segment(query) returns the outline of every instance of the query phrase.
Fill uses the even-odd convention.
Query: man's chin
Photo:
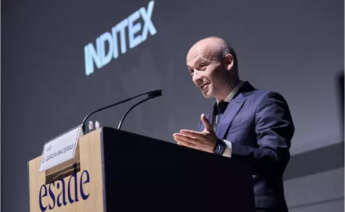
[[[212,96],[206,92],[201,92],[204,98],[208,99],[212,98]]]

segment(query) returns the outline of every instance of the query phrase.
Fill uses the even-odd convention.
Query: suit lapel
[[[243,94],[239,94],[237,97],[230,101],[229,105],[227,106],[226,110],[219,121],[219,123],[216,132],[217,137],[222,139],[225,138],[226,133],[228,129],[231,125],[233,119],[237,114],[239,112],[245,101]]]

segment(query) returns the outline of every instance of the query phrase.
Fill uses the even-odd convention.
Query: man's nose
[[[195,84],[198,85],[202,82],[202,77],[199,71],[195,69],[194,68],[193,74],[193,78],[192,79]]]

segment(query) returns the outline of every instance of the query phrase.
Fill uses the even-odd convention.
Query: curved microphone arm
[[[119,122],[118,126],[117,127],[118,130],[120,130],[122,126],[125,119],[131,110],[132,110],[138,105],[142,103],[151,99],[153,98],[151,97],[147,97],[149,98],[146,98],[142,100],[135,104],[131,107],[129,109],[123,116]]]
[[[81,125],[83,133],[85,133],[85,123],[88,119],[89,118],[94,114],[101,111],[108,109],[115,106],[129,101],[141,96],[148,95],[150,96],[148,98],[152,98],[151,96],[155,96],[158,94],[156,93],[161,93],[161,90],[152,90],[154,91],[145,92],[129,98],[123,100],[109,105],[103,107],[95,110],[87,114],[83,119],[81,123]]]

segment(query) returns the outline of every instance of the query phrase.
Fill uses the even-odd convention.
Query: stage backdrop
[[[163,88],[163,96],[146,103],[132,111],[123,126],[124,130],[172,142],[171,134],[182,128],[196,128],[201,112],[208,112],[213,100],[204,100],[198,89],[193,86],[185,65],[185,55],[193,43],[206,36],[216,35],[227,39],[238,53],[240,79],[250,81],[255,87],[280,92],[288,101],[296,127],[291,150],[293,154],[302,153],[342,142],[342,111],[337,84],[337,76],[343,71],[344,43],[343,0],[322,1],[300,0],[281,1],[269,0],[261,1],[195,0],[163,1],[131,1],[127,0],[107,1],[45,1],[4,0],[2,4],[2,79],[1,83],[2,117],[1,121],[2,137],[2,211],[28,211],[28,184],[27,161],[39,155],[45,142],[79,124],[84,115],[94,109],[148,90]],[[134,103],[129,103],[96,115],[90,119],[100,121],[102,126],[116,126],[123,113]]]

